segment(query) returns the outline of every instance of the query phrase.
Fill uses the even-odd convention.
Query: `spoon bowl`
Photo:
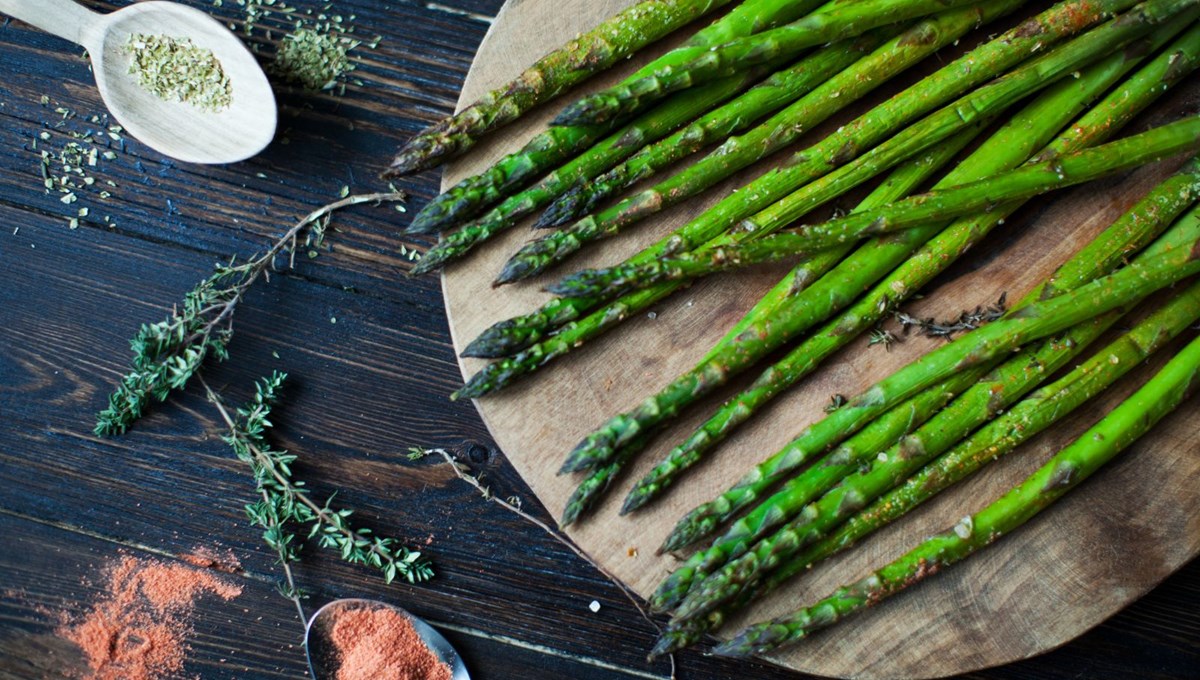
[[[417,634],[434,655],[451,669],[452,680],[471,680],[461,658],[451,644],[438,632],[422,620],[399,607],[374,600],[360,599],[339,599],[331,602],[317,610],[308,622],[305,641],[310,672],[315,680],[332,680],[336,677],[339,662],[330,637],[334,617],[340,612],[356,608],[389,609],[409,620]]]
[[[134,137],[163,154],[186,162],[215,164],[235,162],[253,156],[266,147],[274,135],[277,122],[276,103],[269,82],[251,52],[230,30],[205,12],[172,2],[153,0],[134,4],[108,14],[95,13],[67,0],[0,0],[0,10],[39,28],[82,45],[90,55],[99,93],[115,119]],[[129,40],[137,34],[189,40],[194,46],[211,51],[231,83],[230,105],[215,111],[202,108],[190,102],[163,99],[142,86],[130,69]]]

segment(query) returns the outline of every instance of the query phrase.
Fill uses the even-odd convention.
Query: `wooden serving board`
[[[1044,652],[1075,637],[1133,601],[1200,551],[1200,451],[1194,425],[1200,406],[1194,399],[1115,463],[1018,532],[962,564],[844,624],[792,647],[772,660],[804,672],[848,678],[932,678],[1001,664]],[[507,391],[478,401],[479,410],[498,444],[551,513],[558,516],[579,478],[555,475],[567,450],[607,417],[630,408],[690,366],[789,268],[781,266],[711,277],[680,293]],[[567,531],[580,547],[641,595],[647,595],[677,560],[654,552],[679,516],[733,482],[749,465],[776,451],[804,426],[821,417],[832,393],[851,395],[937,345],[936,341],[913,337],[887,351],[860,338],[741,431],[657,505],[627,518],[616,513],[625,492],[675,442],[700,423],[719,401],[713,398],[694,409],[637,461],[590,518]],[[995,300],[1003,290],[1015,301],[1177,165],[1177,161],[1146,168],[1118,181],[1062,193],[1015,217],[921,300],[905,305],[910,314],[943,318]],[[1104,397],[967,482],[959,485],[848,553],[817,568],[721,631],[726,636],[745,623],[786,612],[897,556],[921,538],[945,528],[1007,490],[1139,384],[1153,367],[1141,367]],[[632,0],[513,0],[504,7],[480,48],[461,94],[460,106],[510,78],[541,55],[628,4]],[[491,323],[529,310],[547,299],[538,281],[492,290],[490,282],[508,255],[533,235],[523,224],[444,275],[444,292],[455,347],[460,349]],[[570,263],[572,268],[615,262],[683,223],[747,178],[743,176]],[[558,106],[551,106],[485,144],[446,172],[444,187],[480,170],[542,129]],[[1194,82],[1159,105],[1159,111],[1195,108],[1200,90]],[[464,377],[485,363],[463,360]],[[645,61],[634,58],[623,74]]]

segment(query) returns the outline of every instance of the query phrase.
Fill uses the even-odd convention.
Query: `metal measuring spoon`
[[[331,680],[337,675],[338,663],[329,634],[334,615],[340,610],[354,608],[385,608],[397,612],[411,622],[417,634],[438,659],[450,667],[453,680],[471,680],[467,670],[456,650],[442,635],[422,620],[399,607],[374,600],[360,599],[339,599],[331,602],[320,608],[310,619],[307,626],[305,641],[310,672],[315,680]]]
[[[134,137],[167,156],[194,163],[229,163],[247,158],[261,151],[273,138],[277,120],[276,102],[267,78],[249,50],[231,31],[205,12],[173,2],[153,1],[139,2],[108,14],[96,13],[69,0],[0,0],[0,11],[41,29],[85,47],[91,59],[99,93],[115,119]],[[163,100],[140,85],[129,71],[130,58],[125,49],[130,37],[137,34],[160,35],[178,39],[190,39],[197,47],[211,50],[232,85],[230,106],[215,112],[202,109],[185,102]]]

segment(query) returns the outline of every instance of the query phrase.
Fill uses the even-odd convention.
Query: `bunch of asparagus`
[[[534,226],[549,230],[517,251],[497,275],[496,285],[528,279],[794,145],[805,133],[883,86],[891,96],[789,156],[647,248],[607,268],[574,272],[547,287],[554,296],[534,311],[494,324],[466,347],[464,356],[494,359],[452,396],[482,398],[563,356],[702,276],[775,260],[797,263],[694,367],[588,435],[565,458],[562,473],[585,473],[563,514],[563,525],[580,520],[644,448],[684,411],[749,369],[760,374],[668,453],[627,495],[621,513],[632,513],[658,498],[740,426],[857,337],[876,327],[1033,197],[1200,150],[1200,114],[1131,133],[1122,129],[1200,65],[1200,0],[1066,0],[1038,11],[1019,0],[706,0],[643,0],[540,60],[515,80],[414,138],[398,153],[389,175],[429,169],[468,150],[483,136],[657,40],[733,3],[724,14],[614,87],[575,100],[524,147],[439,195],[413,219],[410,232],[442,234],[413,271],[436,271],[541,210]],[[1066,416],[1196,323],[1200,316],[1200,245],[1200,161],[1192,158],[1019,302],[851,398],[751,469],[729,489],[685,515],[661,546],[665,552],[700,546],[653,593],[651,606],[672,616],[654,655],[685,647],[818,561],[838,553]],[[905,588],[1016,528],[1096,470],[1183,401],[1200,371],[1199,339],[1186,346],[1135,394],[1009,493],[885,567],[792,615],[749,628],[718,649],[730,654],[762,653],[797,639]],[[874,187],[852,212],[820,222],[805,222],[813,211],[872,182]],[[965,40],[976,45],[903,88],[901,74]],[[1149,316],[1120,320],[1148,298],[1158,306]],[[1127,329],[1078,362],[1121,321]],[[668,175],[682,160],[708,152]]]

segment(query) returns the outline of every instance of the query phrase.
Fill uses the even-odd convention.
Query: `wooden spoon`
[[[278,117],[274,96],[266,77],[251,53],[233,33],[205,12],[172,2],[154,1],[141,2],[108,14],[95,13],[69,0],[0,0],[0,10],[33,26],[83,46],[91,57],[99,94],[115,118],[132,136],[167,156],[192,163],[230,163],[253,156],[263,149],[273,137]],[[210,50],[231,82],[231,103],[226,107],[214,112],[184,101],[164,100],[142,86],[130,71],[131,56],[126,49],[130,38],[134,34],[158,35],[191,41],[195,46]]]

